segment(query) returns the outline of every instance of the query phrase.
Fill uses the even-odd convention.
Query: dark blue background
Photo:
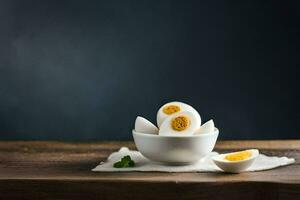
[[[299,73],[299,14],[297,1],[144,1],[74,1],[61,1],[45,0],[41,1],[1,0],[0,8],[0,139],[16,139],[23,140],[39,139],[76,140],[116,140],[131,139],[131,131],[136,116],[141,115],[154,122],[157,110],[163,103],[173,100],[183,101],[192,105],[199,111],[204,122],[212,117],[221,132],[220,137],[224,139],[239,139],[300,138]]]

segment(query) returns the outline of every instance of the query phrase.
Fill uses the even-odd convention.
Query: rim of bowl
[[[134,134],[140,135],[148,137],[166,138],[192,138],[205,137],[213,135],[215,135],[219,134],[219,132],[218,128],[215,128],[213,133],[204,133],[196,135],[182,136],[177,136],[163,135],[165,136],[160,135],[144,133],[138,132],[133,129],[132,132]]]

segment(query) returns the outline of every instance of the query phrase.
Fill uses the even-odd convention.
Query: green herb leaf
[[[128,154],[127,156],[125,156],[119,161],[113,164],[115,165],[112,165],[116,168],[121,168],[132,167],[136,164],[135,163]]]
[[[122,168],[123,167],[123,163],[121,161],[117,161],[119,162],[114,163],[113,167],[118,168]]]

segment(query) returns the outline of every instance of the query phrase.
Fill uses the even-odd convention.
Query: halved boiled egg
[[[218,155],[213,157],[212,159],[216,165],[224,171],[226,172],[237,173],[241,172],[245,170],[251,166],[251,165],[258,156],[259,155],[259,151],[256,149],[249,149],[251,150],[246,150],[242,151],[229,153],[225,154],[220,154]]]
[[[162,106],[158,111],[157,116],[157,123],[158,127],[160,127],[165,119],[170,116],[180,112],[187,111],[192,113],[195,115],[197,122],[197,123],[201,125],[201,118],[198,112],[191,106],[187,104],[181,102],[177,102],[175,101],[173,102],[167,103]]]
[[[193,135],[193,134],[197,128],[198,129],[200,125],[199,119],[194,114],[194,113],[189,112],[185,111],[183,112],[179,112],[172,115],[166,118],[161,125],[159,131],[159,135],[170,136],[186,136]]]
[[[215,126],[213,120],[210,120],[208,121],[202,125],[199,129],[196,130],[194,134],[196,135],[198,134],[209,133],[213,133],[215,128]]]
[[[152,123],[148,120],[142,117],[138,116],[135,121],[135,131],[137,132],[153,134],[158,134],[158,128]]]

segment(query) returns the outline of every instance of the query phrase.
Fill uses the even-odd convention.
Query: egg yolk
[[[168,115],[171,115],[172,114],[180,111],[180,107],[176,105],[171,105],[167,106],[163,108],[163,112]]]
[[[189,118],[185,116],[179,116],[177,117],[176,117],[172,120],[171,125],[174,130],[178,131],[182,131],[188,128],[190,123]]]
[[[251,152],[247,151],[242,151],[238,152],[226,155],[225,158],[226,160],[231,161],[241,161],[246,159],[250,157],[251,157],[252,153],[251,155]]]

